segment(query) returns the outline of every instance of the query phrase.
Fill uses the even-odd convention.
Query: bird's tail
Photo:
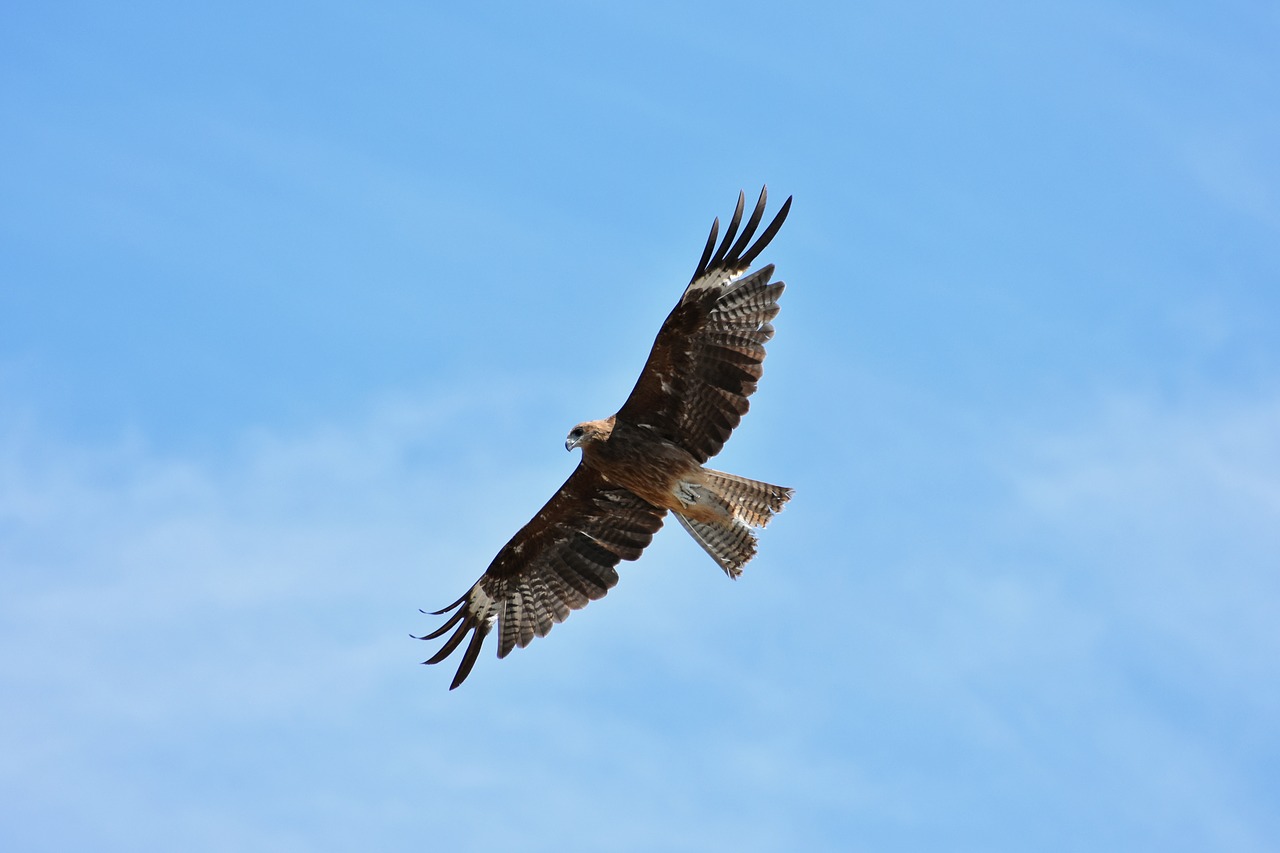
[[[699,509],[713,507],[716,511],[685,514],[675,511],[677,520],[730,577],[735,579],[741,574],[742,568],[757,552],[757,540],[752,528],[763,528],[793,495],[793,489],[774,485],[710,469],[703,469],[699,493]]]

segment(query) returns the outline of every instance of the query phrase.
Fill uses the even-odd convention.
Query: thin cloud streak
[[[609,597],[507,662],[485,659],[473,690],[449,706],[408,631],[421,628],[411,608],[425,591],[449,589],[457,571],[479,573],[502,533],[456,508],[446,521],[421,521],[443,487],[455,508],[480,506],[489,486],[468,459],[416,455],[478,415],[474,405],[438,410],[395,403],[303,436],[256,434],[223,461],[155,458],[139,443],[102,449],[60,447],[27,434],[4,442],[6,524],[21,523],[3,606],[6,644],[28,650],[3,662],[3,679],[40,703],[5,707],[13,766],[3,785],[32,799],[72,791],[71,813],[107,821],[78,779],[131,778],[111,802],[143,819],[147,798],[172,799],[107,743],[186,756],[186,739],[302,729],[335,735],[359,717],[382,719],[411,744],[417,723],[446,727],[448,738],[428,735],[416,759],[396,758],[359,808],[372,809],[389,780],[409,773],[414,788],[440,801],[428,813],[471,812],[466,791],[511,791],[558,752],[577,770],[528,802],[527,821],[558,813],[608,779],[632,797],[634,849],[643,849],[648,815],[685,816],[690,840],[719,837],[741,798],[772,800],[737,838],[744,849],[769,849],[797,814],[820,812],[880,821],[888,831],[925,834],[960,820],[972,796],[946,791],[947,780],[989,761],[1016,780],[1039,764],[1037,790],[1064,799],[1065,812],[1106,813],[1138,838],[1175,807],[1179,833],[1248,850],[1268,826],[1249,768],[1228,756],[1264,734],[1275,710],[1278,652],[1266,619],[1279,598],[1265,560],[1275,552],[1278,406],[1245,406],[1191,416],[1134,403],[1053,433],[990,437],[1008,452],[1008,500],[989,509],[993,527],[956,540],[948,556],[904,538],[892,565],[851,580],[828,543],[810,542],[801,556],[779,535],[751,577],[730,585],[674,538],[661,539]],[[689,720],[679,705],[657,705],[635,675],[646,670],[722,707],[717,719]],[[810,588],[858,591],[864,599],[845,621],[797,622]],[[541,471],[503,499],[513,517],[535,509],[549,474]],[[434,788],[430,770],[471,763],[480,775],[458,790]],[[933,770],[921,727],[959,746],[948,767]],[[971,795],[1021,798],[999,776],[975,785]],[[74,524],[86,538],[61,550],[35,547]],[[227,836],[260,845],[275,832],[250,821]],[[1071,788],[1093,760],[1107,769],[1092,793]],[[667,798],[652,792],[672,766],[692,761]],[[1196,719],[1233,714],[1235,731],[1199,730]],[[603,838],[625,813],[608,809],[586,836]],[[613,711],[587,713],[587,693],[607,696]],[[498,774],[493,747],[521,742]],[[219,821],[197,809],[175,832]],[[1174,714],[1151,690],[1186,694]],[[524,697],[518,712],[491,703],[512,691]],[[1008,536],[1008,551],[993,563],[987,541]],[[287,744],[270,750],[277,762],[301,760]],[[708,630],[736,634],[727,644],[712,643]],[[457,527],[481,523],[474,544]],[[274,771],[291,779],[306,762]],[[682,796],[702,804],[685,814]]]

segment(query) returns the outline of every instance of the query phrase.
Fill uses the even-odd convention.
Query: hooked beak
[[[578,442],[571,437],[567,437],[565,443],[566,451],[570,451],[578,446]]]

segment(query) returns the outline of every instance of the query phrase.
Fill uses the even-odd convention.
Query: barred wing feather
[[[618,582],[616,567],[621,560],[636,560],[661,526],[665,511],[604,479],[600,474],[581,464],[548,502],[502,549],[479,580],[460,599],[432,615],[450,614],[443,626],[419,639],[437,639],[452,631],[443,646],[425,664],[438,664],[447,658],[467,639],[467,644],[450,690],[460,685],[469,674],[488,635],[496,623],[498,630],[498,658],[506,657],[515,647],[526,647],[534,638],[544,636],[570,613],[603,596]]]

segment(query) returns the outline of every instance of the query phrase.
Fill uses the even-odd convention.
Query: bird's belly
[[[676,511],[684,509],[687,504],[680,496],[681,483],[701,483],[701,467],[693,457],[681,448],[666,442],[655,441],[635,442],[620,446],[609,447],[612,441],[584,458],[609,480],[626,488],[653,505]]]

